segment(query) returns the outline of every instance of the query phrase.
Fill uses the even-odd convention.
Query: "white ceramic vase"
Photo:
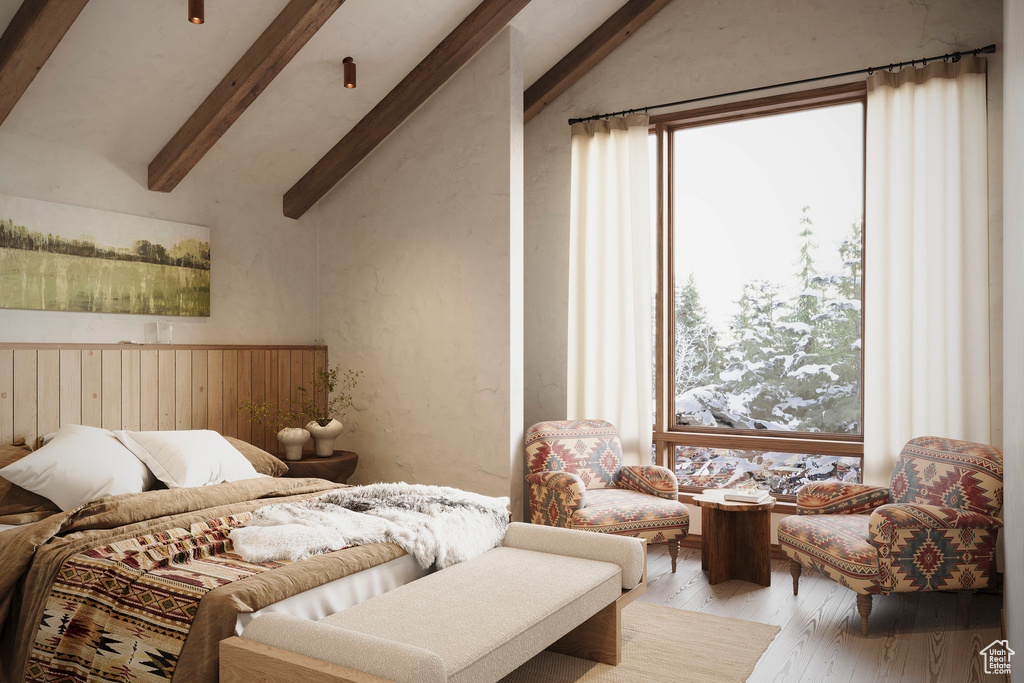
[[[279,431],[277,437],[284,448],[286,460],[300,460],[302,456],[302,451],[304,444],[308,441],[310,434],[306,429],[295,427],[288,427]]]
[[[312,436],[314,440],[314,451],[317,456],[326,457],[333,455],[335,448],[335,443],[337,436],[343,431],[343,424],[332,418],[326,426],[321,426],[314,420],[309,422],[306,426],[306,428]]]

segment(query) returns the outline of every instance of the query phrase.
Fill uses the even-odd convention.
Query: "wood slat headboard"
[[[0,344],[0,444],[11,444],[21,439],[34,446],[39,436],[57,430],[63,422],[115,429],[144,430],[211,429],[249,442],[272,453],[280,452],[274,428],[250,422],[238,406],[248,397],[258,402],[276,399],[283,404],[298,397],[298,386],[311,387],[316,367],[326,368],[327,348],[308,346],[176,345]]]

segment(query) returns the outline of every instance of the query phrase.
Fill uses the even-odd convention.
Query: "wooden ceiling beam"
[[[152,191],[171,192],[300,50],[346,0],[291,0],[288,4],[152,161],[148,168],[148,185]]]
[[[365,116],[284,195],[283,207],[285,216],[296,219],[300,217],[326,194],[496,35],[528,4],[530,0],[484,0],[386,96]]]
[[[672,0],[628,0],[621,8],[525,91],[524,99],[524,123],[530,120],[620,45]]]
[[[37,74],[86,5],[88,0],[25,0],[0,38],[0,125],[6,119]]]

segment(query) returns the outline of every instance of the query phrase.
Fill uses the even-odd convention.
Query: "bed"
[[[101,497],[60,510],[38,510],[11,515],[0,506],[0,669],[5,680],[48,680],[44,661],[56,654],[76,672],[71,680],[86,680],[102,671],[120,671],[134,680],[217,681],[217,643],[239,632],[257,614],[275,610],[315,619],[419,578],[427,571],[395,544],[371,544],[320,554],[296,562],[243,562],[224,541],[229,529],[245,522],[252,511],[269,504],[309,500],[344,485],[317,479],[281,478],[277,459],[260,451],[265,471],[237,480],[198,486],[161,487]],[[118,621],[102,621],[113,609],[118,611]]]

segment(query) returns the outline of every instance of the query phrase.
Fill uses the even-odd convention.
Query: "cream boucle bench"
[[[267,614],[254,619],[241,636],[222,641],[220,648],[220,682],[287,681],[350,683],[478,683],[498,680],[545,649],[611,664],[621,661],[621,609],[646,590],[646,548],[641,539],[518,523],[512,523],[502,545],[474,559],[431,574],[379,596],[316,621],[280,614]]]

